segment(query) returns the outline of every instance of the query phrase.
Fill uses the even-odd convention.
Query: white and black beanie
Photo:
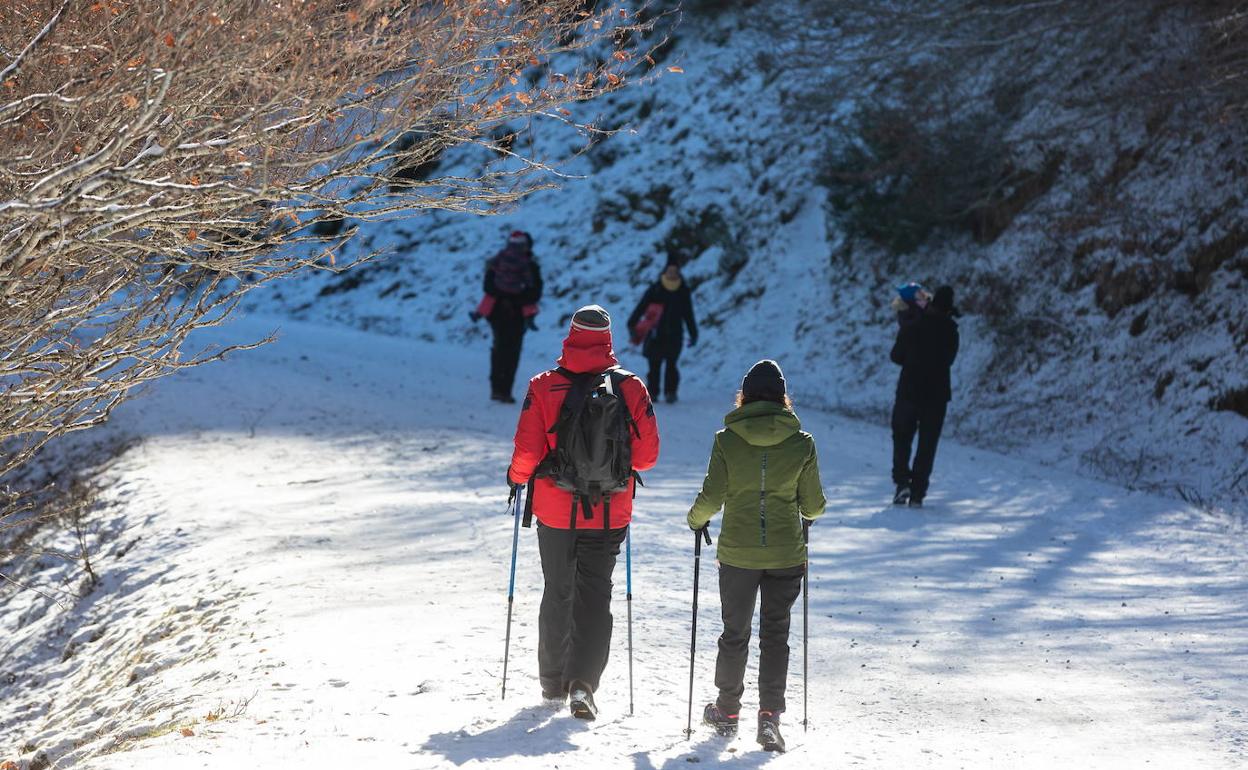
[[[581,308],[573,315],[570,329],[594,332],[610,332],[611,320],[607,311],[599,305],[589,305]]]

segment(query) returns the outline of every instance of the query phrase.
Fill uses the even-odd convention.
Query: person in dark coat
[[[526,329],[534,328],[532,312],[526,313],[526,308],[534,308],[541,298],[543,287],[539,266],[532,252],[532,238],[527,232],[515,231],[509,236],[506,246],[486,263],[483,292],[494,301],[487,317],[493,332],[490,368],[491,399],[505,403],[515,403],[512,391]]]
[[[896,487],[894,504],[920,508],[928,490],[930,476],[951,393],[950,369],[958,353],[959,339],[953,288],[944,286],[937,289],[930,302],[911,318],[899,318],[899,331],[890,355],[892,362],[901,366],[892,416],[893,452],[892,476]],[[917,431],[918,444],[911,463],[911,449]]]
[[[684,281],[677,263],[669,262],[657,282],[648,288],[628,319],[627,326],[634,340],[643,339],[643,354],[649,362],[647,384],[650,391],[657,396],[661,383],[666,403],[676,403],[680,377],[677,363],[682,352],[684,333],[687,328],[690,346],[696,345],[698,334],[690,289]],[[657,322],[652,318],[658,312]]]

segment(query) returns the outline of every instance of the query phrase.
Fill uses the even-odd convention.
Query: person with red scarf
[[[608,659],[613,621],[610,609],[614,565],[631,519],[636,478],[630,479],[626,490],[607,495],[599,502],[580,500],[557,486],[553,479],[538,473],[540,464],[556,450],[557,436],[553,429],[575,376],[615,371],[619,393],[636,428],[631,434],[631,462],[634,472],[647,471],[657,463],[660,439],[650,395],[642,381],[631,373],[620,371],[612,347],[611,320],[605,309],[593,304],[575,312],[557,367],[531,378],[514,438],[515,447],[508,473],[508,483],[514,487],[530,483],[531,507],[538,520],[538,541],[545,586],[539,616],[538,665],[543,696],[554,701],[568,699],[573,716],[593,720],[598,710],[591,694],[597,689]]]

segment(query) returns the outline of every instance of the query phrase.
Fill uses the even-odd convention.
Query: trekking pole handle
[[[696,537],[697,542],[700,550],[701,541],[703,537],[707,546],[712,545],[712,540],[709,531],[709,524],[703,526],[701,529],[697,530],[698,537]]]
[[[804,544],[809,545],[809,532],[812,521],[804,518],[802,520],[802,535]]]

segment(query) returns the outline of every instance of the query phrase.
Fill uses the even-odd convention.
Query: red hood
[[[563,343],[563,353],[557,361],[558,365],[574,373],[599,372],[618,365],[618,361],[613,353],[611,335],[609,331],[598,332],[572,328]]]

